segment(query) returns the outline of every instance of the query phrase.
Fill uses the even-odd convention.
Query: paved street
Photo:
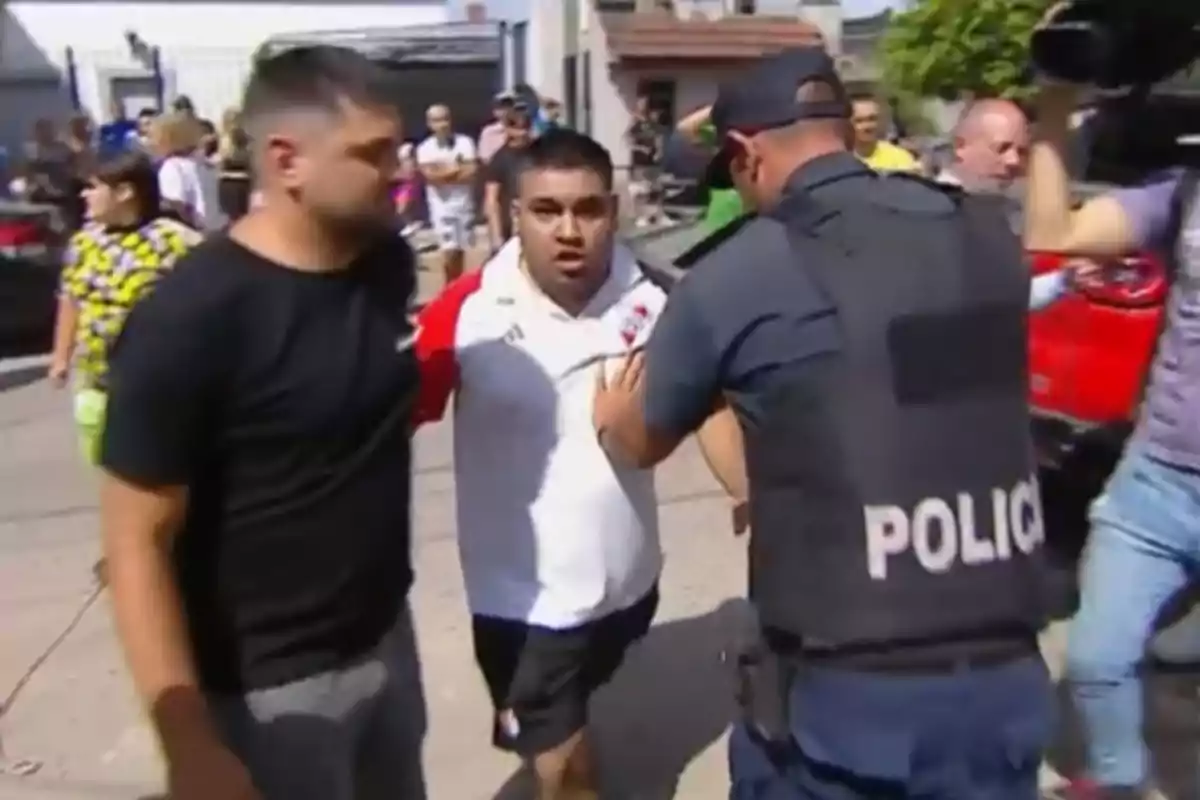
[[[116,647],[105,596],[96,589],[90,569],[98,553],[95,486],[76,458],[67,395],[42,383],[40,363],[0,365],[0,703],[0,743],[5,766],[29,759],[34,775],[0,775],[0,800],[138,800],[159,790],[160,767],[151,735],[142,722]],[[596,704],[602,760],[611,779],[611,796],[620,800],[716,800],[727,796],[722,734],[729,717],[729,686],[717,663],[722,640],[745,580],[744,545],[730,534],[727,507],[691,443],[659,470],[662,529],[667,558],[658,624]],[[413,596],[431,721],[426,757],[431,797],[437,800],[514,800],[522,796],[513,760],[490,749],[486,694],[474,667],[455,547],[449,424],[424,429],[418,436],[414,500],[414,556],[418,578]],[[1162,736],[1176,746],[1182,770],[1191,772],[1195,727],[1194,690],[1190,683],[1163,696],[1172,719]],[[1046,640],[1051,661],[1058,661],[1063,639],[1057,628]],[[427,294],[437,281],[426,276],[422,292]]]

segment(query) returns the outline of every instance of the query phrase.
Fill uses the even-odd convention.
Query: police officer
[[[730,755],[733,798],[1017,800],[1036,798],[1039,762],[1052,730],[1051,686],[1036,641],[1045,619],[1041,564],[1042,520],[1026,407],[1026,325],[1029,279],[1020,247],[994,201],[905,175],[877,175],[847,151],[848,103],[831,60],[822,49],[793,49],[764,60],[721,91],[711,114],[722,146],[709,168],[715,185],[733,185],[756,215],[717,234],[672,293],[646,349],[596,390],[594,423],[609,456],[648,465],[662,461],[725,397],[733,404],[744,438],[750,493],[750,597],[761,627],[761,643],[730,654],[742,678],[743,721],[732,731]]]

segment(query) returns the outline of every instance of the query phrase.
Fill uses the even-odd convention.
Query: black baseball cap
[[[805,119],[832,118],[849,118],[850,108],[846,92],[831,57],[821,45],[788,49],[763,59],[732,81],[722,85],[711,111],[711,122],[714,128],[718,150],[706,169],[706,183],[711,188],[729,188],[732,184],[729,169],[734,150],[728,135],[732,132],[751,134],[787,126]],[[804,100],[798,96],[801,87],[812,82],[827,84],[835,94],[832,100]]]

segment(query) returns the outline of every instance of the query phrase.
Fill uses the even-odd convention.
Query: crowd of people
[[[1177,177],[1070,209],[1061,149],[1073,92],[1045,88],[1036,136],[1011,102],[979,99],[964,110],[954,132],[953,161],[924,182],[904,177],[919,164],[882,137],[879,103],[847,94],[823,49],[797,48],[763,59],[722,87],[715,104],[680,121],[679,133],[706,150],[712,235],[684,257],[691,274],[678,282],[641,263],[619,240],[614,156],[515,95],[501,95],[479,141],[455,131],[449,107],[427,109],[428,139],[407,145],[381,68],[348,48],[299,47],[256,63],[238,113],[224,121],[258,198],[221,222],[194,179],[223,149],[185,107],[132,125],[107,155],[68,160],[88,217],[68,246],[51,378],[72,385],[85,457],[101,471],[102,541],[117,630],[137,691],[161,741],[172,800],[421,800],[426,709],[408,596],[412,581],[410,493],[413,429],[453,415],[458,540],[476,661],[489,693],[493,745],[518,755],[534,777],[539,800],[596,800],[602,780],[589,726],[589,701],[653,624],[663,569],[652,470],[693,433],[731,504],[731,528],[748,536],[753,632],[739,632],[725,654],[740,688],[730,744],[731,799],[878,800],[882,798],[1039,798],[1039,764],[1055,730],[1051,686],[1037,640],[1047,620],[1042,549],[1045,533],[1027,409],[1026,315],[1068,293],[1082,266],[1030,279],[1021,244],[995,194],[1027,176],[1026,245],[1055,251],[1107,254],[1152,241],[1170,248],[1200,223],[1194,183]],[[1188,408],[1194,283],[1179,283],[1140,434],[1093,512],[1093,540],[1083,566],[1083,609],[1073,629],[1067,677],[1089,728],[1088,773],[1062,789],[1080,800],[1150,797],[1135,666],[1155,614],[1194,561],[1196,438]],[[420,187],[444,261],[446,287],[415,316],[416,256],[396,226]],[[641,181],[653,182],[661,143],[642,108],[628,137]],[[463,269],[482,215],[490,252],[482,270]],[[1200,270],[1195,247],[1178,248],[1182,276]]]
[[[971,190],[1007,191],[1023,171],[1029,142],[1029,125],[1025,112],[1012,101],[988,98],[967,103],[950,135],[950,163],[945,163],[935,154],[889,140],[888,131],[892,129],[886,116],[886,105],[872,94],[851,94],[850,147],[861,160],[873,169],[885,172],[905,172],[919,174],[945,182],[961,184],[965,177]],[[711,119],[711,106],[705,106],[684,116],[675,126],[673,135],[680,146],[673,148],[679,162],[691,160],[685,154],[697,151],[706,155],[714,151],[717,143]],[[737,191],[709,188],[704,217],[705,228],[715,231],[740,218],[745,211]]]
[[[72,116],[61,133],[53,119],[35,120],[30,137],[20,156],[8,165],[8,192],[13,198],[57,207],[67,231],[80,230],[86,219],[86,192],[95,175],[123,156],[136,153],[151,163],[159,175],[161,200],[184,222],[202,231],[215,231],[246,211],[250,194],[246,171],[246,140],[240,128],[236,109],[226,110],[219,127],[196,115],[190,99],[181,95],[165,113],[144,108],[134,121],[126,118],[122,105],[115,106],[110,119],[97,127],[87,115]]]

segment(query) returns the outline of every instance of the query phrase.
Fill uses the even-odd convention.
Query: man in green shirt
[[[711,190],[703,219],[703,223],[710,232],[716,232],[731,223],[741,218],[745,212],[742,200],[734,189],[715,189]]]
[[[714,233],[742,217],[745,211],[741,198],[734,189],[711,189],[703,220],[708,233]],[[715,131],[710,119],[711,106],[707,106],[690,114],[678,123],[676,131],[689,142],[715,152],[717,145]]]

